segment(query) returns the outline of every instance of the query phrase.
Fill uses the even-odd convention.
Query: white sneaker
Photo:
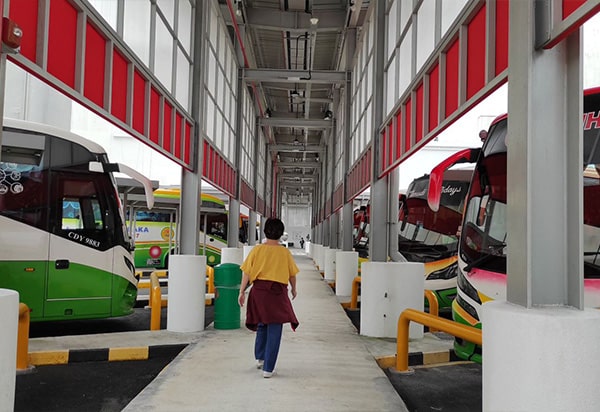
[[[264,364],[264,360],[257,360],[256,367],[258,369],[262,369]]]
[[[263,371],[263,377],[266,378],[270,378],[276,373],[273,371],[271,372]]]

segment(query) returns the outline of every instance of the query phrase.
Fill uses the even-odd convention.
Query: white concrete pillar
[[[230,247],[226,248],[221,248],[221,263],[234,263],[240,265],[243,263],[243,249],[235,247]]]
[[[353,280],[358,274],[358,252],[348,251],[337,251],[336,256],[336,296],[351,296],[352,292],[352,284]]]
[[[366,262],[362,264],[361,285],[360,334],[365,336],[395,338],[397,337],[397,323],[400,315],[405,309],[410,308],[423,311],[424,307],[424,267],[423,263],[405,262]],[[421,339],[423,335],[423,326],[415,322],[410,322],[409,339]]]
[[[17,337],[19,310],[19,293],[13,290],[0,289],[0,311],[1,315],[0,330],[0,411],[13,411],[15,399],[16,377],[16,359]]]
[[[244,262],[251,251],[254,247],[254,245],[250,245],[250,246],[245,245],[244,247],[243,245],[243,260]]]
[[[325,255],[324,270],[324,280],[331,282],[335,281],[336,258],[336,254],[340,249],[336,249],[328,248]]]
[[[206,264],[206,256],[192,255],[172,255],[169,264],[169,283],[168,292],[169,294],[167,312],[167,330],[175,332],[195,332],[204,330],[205,324]]]
[[[484,304],[482,308],[483,340],[483,411],[597,411],[600,404],[600,357],[597,352],[600,339],[600,311],[593,309],[580,310],[564,307],[535,307],[530,309],[504,301],[495,301]]]
[[[305,251],[307,255],[307,256],[312,257],[312,246],[311,242],[307,241],[305,244]]]

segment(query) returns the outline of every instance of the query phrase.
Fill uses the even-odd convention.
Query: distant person
[[[284,225],[282,221],[276,218],[270,218],[265,222],[264,233],[267,239],[265,243],[255,246],[251,251],[241,266],[243,273],[240,289],[239,303],[242,308],[245,302],[245,290],[248,285],[252,284],[248,297],[246,320],[246,328],[257,332],[255,340],[254,352],[257,363],[257,368],[262,369],[264,378],[269,378],[273,375],[278,355],[284,323],[290,323],[293,330],[299,325],[288,295],[288,282],[291,287],[292,300],[296,297],[296,275],[299,271],[289,250],[279,244],[279,240],[284,232]]]
[[[304,248],[304,244],[305,242],[303,237],[301,237],[300,241],[299,241],[301,249],[302,248]]]
[[[310,234],[307,234],[306,239],[308,241],[310,241]]]

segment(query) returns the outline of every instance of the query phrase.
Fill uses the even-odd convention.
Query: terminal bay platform
[[[394,386],[386,368],[396,352],[396,340],[365,337],[359,334],[340,304],[340,300],[305,254],[292,250],[300,271],[297,279],[298,297],[292,302],[301,325],[295,332],[285,324],[282,342],[275,375],[269,379],[263,378],[262,371],[257,369],[253,354],[254,334],[243,326],[244,309],[242,309],[242,325],[239,329],[216,330],[211,323],[202,332],[178,333],[165,330],[108,333],[91,335],[47,337],[31,339],[29,350],[33,360],[37,356],[50,365],[54,359],[69,358],[68,352],[75,353],[81,358],[87,352],[96,354],[100,351],[108,351],[109,360],[143,359],[156,348],[167,345],[187,345],[172,362],[161,371],[158,376],[125,406],[124,411],[251,411],[255,410],[272,411],[285,409],[291,411],[408,411],[407,403]],[[452,351],[452,340],[437,334],[426,333],[424,338],[409,342],[412,364],[434,363],[443,365]],[[412,383],[406,386],[419,397],[418,388]],[[400,379],[411,379],[410,375]]]

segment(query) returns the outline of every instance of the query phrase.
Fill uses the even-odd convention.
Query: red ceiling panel
[[[428,132],[429,132],[436,128],[438,124],[439,112],[439,65],[436,63],[433,69],[429,75],[429,97],[428,101],[429,105],[428,124]]]
[[[160,96],[157,90],[153,87],[151,87],[150,98],[150,125],[149,136],[151,141],[158,145],[159,143],[159,130],[160,108]]]
[[[48,41],[47,71],[68,86],[73,89],[75,88],[76,48],[77,44],[77,29],[78,11],[66,0],[54,0],[50,2]]]
[[[495,37],[496,35],[495,46],[495,75],[498,75],[508,67],[508,61],[509,13],[509,0],[496,0],[496,30]]]
[[[459,42],[457,38],[449,48],[446,53],[446,63],[445,82],[446,86],[445,103],[445,118],[449,117],[458,107],[459,95],[458,91],[459,83]]]
[[[164,113],[163,118],[163,142],[162,147],[170,153],[172,152],[171,145],[171,141],[172,117],[173,111],[172,107],[165,98],[163,109]]]
[[[11,0],[9,14],[11,20],[15,21],[23,31],[24,34],[21,39],[20,54],[29,60],[35,63],[37,56],[36,47],[39,14],[38,13],[39,7],[38,0]]]
[[[415,114],[415,142],[418,143],[423,137],[423,98],[424,90],[422,82],[416,89]]]
[[[113,49],[112,87],[111,108],[111,114],[126,124],[127,121],[127,106],[128,62],[117,49]]]
[[[484,4],[468,25],[467,30],[467,100],[472,97],[484,87],[485,83],[486,40],[486,8]]]

